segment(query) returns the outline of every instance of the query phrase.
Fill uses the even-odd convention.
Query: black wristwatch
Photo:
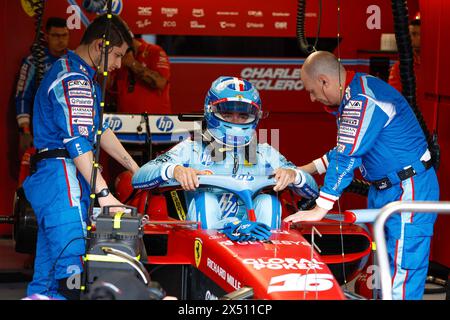
[[[104,197],[108,196],[110,193],[109,189],[107,188],[105,188],[100,191],[101,192],[96,193],[96,196],[97,198]]]

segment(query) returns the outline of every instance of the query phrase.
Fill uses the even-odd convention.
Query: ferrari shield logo
[[[194,244],[194,254],[196,266],[198,268],[199,265],[201,260],[202,250],[202,241],[200,238],[196,238]]]

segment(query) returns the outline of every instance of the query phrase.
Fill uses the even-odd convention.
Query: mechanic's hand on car
[[[281,168],[277,168],[273,173],[275,176],[275,181],[278,183],[274,186],[273,190],[276,192],[283,190],[290,184],[295,182],[297,175],[296,171],[292,169]]]
[[[176,179],[180,184],[184,190],[188,191],[192,191],[199,187],[199,183],[197,175],[207,175],[210,173],[206,171],[201,171],[193,168],[185,167],[179,165],[175,167],[173,174],[174,179]]]
[[[110,208],[110,212],[114,213],[115,212],[126,212],[130,211],[130,209],[123,207],[119,207],[125,205],[123,204],[118,200],[110,193],[108,196],[104,197],[97,197],[100,207],[109,206],[120,206],[118,207]]]
[[[318,221],[322,220],[325,216],[327,214],[328,210],[320,207],[321,206],[316,205],[315,209],[303,211],[299,211],[289,216],[284,219],[285,222],[292,222],[294,223],[303,221],[307,221],[311,222]]]
[[[226,223],[222,229],[220,229],[230,240],[239,242],[246,241],[267,240],[271,235],[270,227],[263,223],[259,222],[255,222],[247,220],[243,220],[241,221],[237,220],[232,222]]]

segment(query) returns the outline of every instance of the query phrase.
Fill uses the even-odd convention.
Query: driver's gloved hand
[[[239,242],[244,241],[267,240],[271,235],[270,227],[263,223],[259,222],[255,222],[247,220],[243,220],[241,221],[237,220],[232,222],[226,223],[222,229],[220,229],[230,240]]]

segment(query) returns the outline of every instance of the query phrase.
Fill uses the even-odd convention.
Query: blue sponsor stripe
[[[272,204],[272,215],[271,228],[274,229],[278,229],[280,226],[280,220],[281,216],[280,209],[280,203],[276,197],[272,195],[270,195]]]
[[[191,135],[188,133],[184,134],[178,134],[174,135],[170,134],[152,134],[151,137],[152,142],[160,142],[158,143],[167,142],[179,142],[189,137]],[[119,133],[115,132],[115,134],[120,141],[123,142],[145,142],[146,140],[146,135],[142,134],[126,133]]]
[[[152,180],[140,183],[133,183],[133,187],[137,189],[148,189],[153,188],[165,181],[160,177],[156,177],[158,178],[152,179]]]
[[[206,229],[208,228],[207,224],[206,213],[206,204],[205,206],[206,200],[206,194],[203,192],[197,192],[194,197],[195,201],[195,206],[197,213],[197,222],[198,220],[198,214],[200,214],[200,219],[202,227],[202,229]]]

